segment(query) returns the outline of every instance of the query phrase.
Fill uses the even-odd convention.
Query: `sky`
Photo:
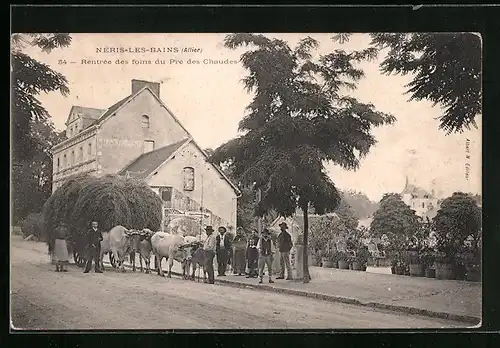
[[[202,148],[215,148],[238,135],[238,123],[245,114],[245,108],[253,97],[246,92],[241,81],[247,74],[239,60],[245,49],[229,50],[223,46],[224,34],[71,34],[73,40],[69,47],[45,53],[33,48],[25,49],[26,53],[67,77],[71,94],[64,98],[58,91],[40,95],[39,99],[50,114],[56,129],[62,130],[72,105],[105,109],[130,94],[132,78],[161,82],[160,97]],[[457,191],[481,193],[481,116],[477,118],[478,129],[465,130],[462,134],[445,135],[444,131],[438,129],[441,109],[427,101],[409,101],[404,86],[411,80],[411,76],[384,75],[379,71],[380,55],[378,60],[359,64],[365,73],[356,90],[348,93],[363,102],[374,104],[377,110],[392,114],[397,118],[396,124],[375,129],[373,133],[377,142],[368,155],[362,159],[358,171],[347,171],[333,164],[326,164],[326,169],[338,189],[360,191],[377,202],[385,192],[402,192],[407,174],[410,181],[429,191],[433,189],[437,196],[446,197]],[[321,33],[264,34],[264,36],[286,40],[292,48],[301,39],[309,35],[321,43],[316,55],[328,53],[335,49],[353,50],[366,48],[371,40],[367,34],[355,34],[348,43],[341,44],[331,41],[333,34]],[[126,52],[122,53],[108,52],[114,48],[133,50],[147,47],[146,53]],[[153,52],[149,49],[178,48],[178,52]],[[205,64],[209,60],[233,61],[233,64]],[[88,60],[106,60],[112,64],[90,64]],[[466,159],[466,143],[468,138],[470,159]],[[466,179],[466,164],[471,168]],[[129,62],[117,65],[117,60]]]

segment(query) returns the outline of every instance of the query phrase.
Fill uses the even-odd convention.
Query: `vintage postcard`
[[[157,330],[463,328],[480,325],[482,305],[481,259],[482,207],[481,119],[482,41],[477,33],[242,33],[154,34],[14,33],[11,37],[11,328],[17,330],[50,330],[153,329]]]

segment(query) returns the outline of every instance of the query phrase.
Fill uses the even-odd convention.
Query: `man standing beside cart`
[[[104,273],[100,269],[99,259],[100,249],[100,243],[103,239],[101,232],[98,227],[98,223],[94,220],[91,224],[91,229],[87,230],[86,241],[86,263],[84,273],[89,273],[92,266],[92,260],[95,264],[95,273]]]

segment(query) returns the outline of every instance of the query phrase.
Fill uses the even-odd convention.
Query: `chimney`
[[[154,94],[159,98],[160,96],[160,83],[141,80],[133,79],[131,85],[132,90],[132,94],[135,94],[143,88],[147,86],[151,89]]]

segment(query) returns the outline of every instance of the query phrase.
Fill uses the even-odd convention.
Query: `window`
[[[422,202],[422,208],[425,208],[425,204],[426,203]]]
[[[67,168],[67,156],[68,155],[64,154],[63,159],[63,169]]]
[[[161,193],[161,197],[164,202],[171,202],[172,198],[172,187],[167,187],[163,188]]]
[[[79,158],[79,162],[83,162],[84,154],[83,145],[81,148],[80,146]]]
[[[90,143],[88,143],[88,155],[91,156],[92,154],[92,144]]]
[[[56,173],[57,172],[59,172],[60,168],[60,159],[58,156],[57,161]]]
[[[70,137],[71,137],[73,133],[73,128],[71,125],[70,130],[69,138]]]
[[[153,151],[154,149],[154,141],[150,140],[145,140],[144,142],[144,146],[143,153],[147,153]]]
[[[75,163],[75,154],[74,150],[72,150],[71,155],[71,165],[72,167]]]
[[[194,168],[190,167],[185,167],[183,170],[184,185],[184,190],[189,191],[193,191],[194,189],[195,181],[194,172]]]
[[[150,120],[148,116],[147,115],[143,115],[141,121],[142,128],[149,128],[150,126]]]

